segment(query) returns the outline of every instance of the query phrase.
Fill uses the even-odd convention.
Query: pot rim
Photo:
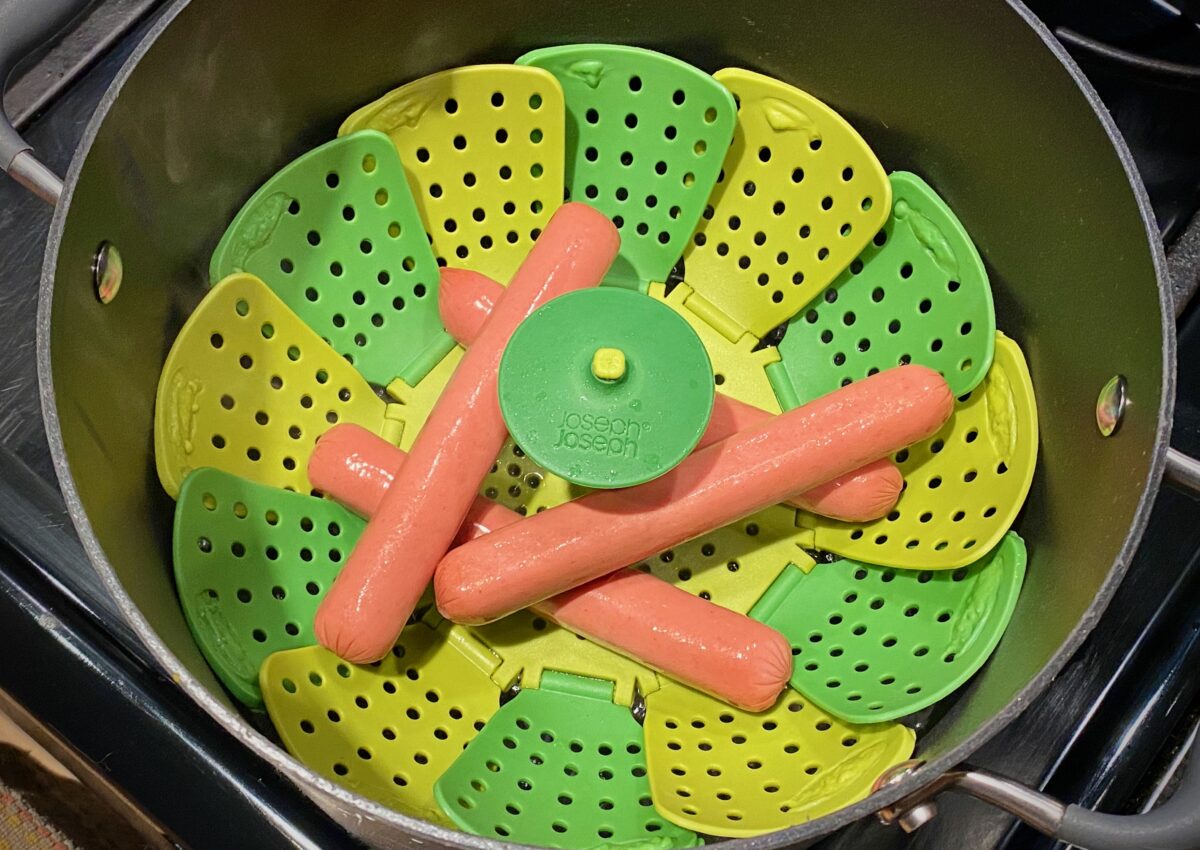
[[[73,194],[93,144],[109,112],[141,59],[192,0],[174,0],[135,47],[91,116],[65,176],[63,192],[52,219],[43,262],[37,317],[37,363],[42,411],[54,466],[73,525],[91,562],[126,620],[167,674],[194,702],[242,743],[284,775],[340,824],[366,839],[387,837],[383,830],[397,829],[413,837],[467,850],[501,850],[524,845],[467,834],[403,814],[361,796],[315,773],[250,725],[235,709],[214,697],[167,648],[127,594],[100,545],[82,505],[66,457],[57,410],[51,365],[50,324],[58,253]],[[1142,536],[1161,482],[1170,436],[1176,377],[1176,337],[1173,300],[1164,252],[1149,200],[1132,156],[1109,113],[1085,75],[1052,33],[1020,0],[1003,0],[1034,32],[1072,78],[1095,113],[1116,152],[1133,192],[1150,246],[1158,288],[1162,330],[1162,378],[1157,432],[1150,465],[1135,516],[1111,570],[1077,625],[1047,663],[1001,710],[972,733],[964,742],[864,800],[803,824],[760,836],[722,841],[731,850],[770,850],[814,839],[868,816],[931,783],[934,778],[961,763],[1021,713],[1056,676],[1095,626],[1121,581]]]

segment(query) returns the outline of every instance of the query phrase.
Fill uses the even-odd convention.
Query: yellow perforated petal
[[[635,686],[643,695],[655,691],[659,686],[659,679],[653,671],[550,622],[530,610],[524,610],[487,625],[470,627],[472,632],[503,661],[492,676],[498,685],[505,688],[520,676],[522,687],[538,688],[543,671],[550,670],[614,682],[613,701],[626,707],[632,703]]]
[[[717,186],[684,258],[688,282],[696,293],[740,327],[760,337],[795,314],[859,254],[883,224],[891,207],[891,187],[879,162],[858,133],[837,113],[809,94],[774,79],[740,69],[724,69],[713,76],[733,92],[739,103],[737,130],[724,163],[724,178]]]
[[[667,295],[663,284],[652,284],[649,290],[651,296],[665,303],[685,318],[704,344],[714,371],[714,379],[717,391],[741,401],[772,413],[779,413],[781,408],[771,388],[765,369],[769,365],[780,360],[777,348],[767,347],[755,351],[758,340],[748,333],[742,333],[733,342],[689,308],[688,301],[692,294],[692,288],[681,282]]]
[[[349,665],[318,645],[271,654],[261,667],[260,683],[268,712],[287,750],[312,769],[347,788],[410,815],[444,824],[448,823],[432,796],[434,783],[499,708],[499,690],[488,676],[498,661],[459,627],[435,630],[421,621],[406,628],[392,653],[375,665]]]
[[[784,506],[774,506],[749,517],[677,546],[639,565],[639,569],[650,572],[689,592],[741,613],[747,613],[783,570],[791,563],[808,572],[815,562],[799,547],[805,533],[795,527],[795,509]]]
[[[388,385],[387,392],[397,403],[389,413],[403,421],[403,431],[398,446],[405,451],[409,450],[465,352],[463,348],[456,346],[417,384],[411,385],[399,378]]]
[[[788,688],[771,711],[754,714],[736,709],[681,685],[667,684],[646,699],[645,737],[648,772],[655,806],[669,821],[700,832],[727,837],[748,837],[781,829],[828,814],[868,796],[875,779],[888,768],[910,757],[916,740],[912,731],[896,723],[857,725],[844,723],[812,706]]]
[[[400,427],[386,419],[385,406],[358,372],[311,330],[259,279],[246,273],[227,277],[208,293],[180,330],[164,365],[157,392],[155,415],[155,456],[159,477],[166,491],[174,498],[189,471],[207,465],[260,483],[307,493],[311,489],[306,475],[307,459],[317,438],[336,422],[354,422],[390,439]]]
[[[480,491],[484,496],[524,515],[530,515],[577,498],[591,491],[587,488],[573,484],[541,468],[522,452],[510,439],[505,445],[491,472],[485,478]]]
[[[432,238],[435,255],[449,265],[477,270],[506,284],[531,247],[534,238],[564,198],[564,107],[561,87],[553,75],[540,69],[510,65],[479,65],[448,70],[405,84],[352,114],[339,129],[339,136],[370,127],[388,134],[400,152],[418,208]]]
[[[799,521],[814,530],[812,546],[869,563],[913,569],[952,569],[972,563],[994,548],[1012,525],[1028,494],[1036,462],[1038,436],[1036,407],[1028,367],[1018,345],[997,332],[994,361],[982,385],[958,400],[953,417],[931,438],[894,456],[907,483],[891,517],[859,525],[801,513]]]

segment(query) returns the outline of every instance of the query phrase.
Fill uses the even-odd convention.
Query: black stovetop
[[[33,314],[49,211],[8,181],[0,179],[0,354],[8,365],[0,390],[0,646],[21,650],[0,652],[0,686],[90,759],[184,844],[197,847],[356,847],[353,841],[158,674],[120,621],[74,538],[54,479],[41,423],[33,361]],[[1116,812],[1136,811],[1156,801],[1177,771],[1176,755],[1196,726],[1200,631],[1195,602],[1200,596],[1200,504],[1164,490],[1128,576],[1094,633],[1051,688],[976,756],[973,762],[1042,787],[1059,797]],[[1107,103],[1130,146],[1147,185],[1166,247],[1197,246],[1174,254],[1181,289],[1200,276],[1200,33],[1200,0],[1109,0],[1083,5],[1069,0],[1039,0],[1030,4],[1059,34]],[[820,844],[828,850],[911,848],[1048,848],[1055,845],[999,812],[967,798],[943,794],[938,818],[911,837],[866,821]],[[63,172],[88,116],[156,8],[150,10],[28,124],[24,131],[51,166]],[[1175,443],[1200,455],[1200,380],[1181,380]],[[1180,374],[1200,369],[1200,306],[1193,305],[1180,322]]]

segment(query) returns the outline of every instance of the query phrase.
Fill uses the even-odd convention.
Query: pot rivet
[[[113,243],[104,240],[97,249],[92,262],[92,275],[97,297],[102,304],[110,304],[118,294],[123,278],[123,263],[119,252]]]
[[[937,804],[933,801],[927,801],[907,810],[900,815],[898,822],[902,830],[906,833],[912,833],[936,817],[938,811]]]
[[[907,833],[913,832],[934,818],[938,814],[937,804],[932,800],[918,800],[907,806],[903,803],[917,795],[911,795],[898,803],[880,809],[877,813],[878,820],[886,827],[896,823]],[[925,763],[920,760],[913,759],[896,764],[877,777],[871,788],[873,793],[900,781],[911,774]]]
[[[1102,436],[1107,437],[1112,436],[1119,428],[1128,404],[1127,383],[1126,377],[1118,373],[1108,381],[1099,393],[1096,405],[1096,420],[1097,426]]]

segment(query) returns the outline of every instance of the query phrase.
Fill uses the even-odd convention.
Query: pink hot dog
[[[903,478],[895,464],[884,458],[790,498],[790,503],[807,511],[850,522],[866,522],[883,516],[894,507],[902,488]],[[439,311],[445,327],[464,346],[471,345],[504,290],[500,284],[479,273],[456,275],[452,285],[443,284],[439,293]],[[698,449],[745,429],[763,424],[771,418],[772,414],[718,392],[715,396],[709,425],[697,445]]]
[[[951,416],[954,399],[945,381],[934,371],[914,364],[881,372],[778,416],[758,428],[742,432],[693,453],[668,473],[637,487],[593,493],[549,510],[450,551],[436,568],[435,589],[439,610],[451,620],[467,623],[488,622],[685,541],[880,458],[933,434]]]
[[[749,711],[761,711],[771,706],[791,675],[792,659],[787,641],[776,631],[752,619],[692,595],[652,575],[626,568],[540,603],[533,608],[559,624],[676,679]],[[357,513],[371,517],[405,459],[404,452],[357,425],[342,424],[323,434],[309,460],[308,473],[313,485]],[[477,496],[457,537],[464,542],[523,519],[517,512]]]
[[[542,303],[568,291],[598,284],[615,258],[620,243],[617,231],[605,216],[584,204],[565,204],[552,217],[451,378],[412,447],[409,462],[405,464],[316,613],[315,632],[321,644],[349,662],[362,663],[378,660],[391,649],[441,557],[445,554],[474,499],[478,487],[501,449],[507,433],[498,406],[496,379],[500,358],[513,329]],[[452,279],[456,272],[445,270],[443,280]]]

